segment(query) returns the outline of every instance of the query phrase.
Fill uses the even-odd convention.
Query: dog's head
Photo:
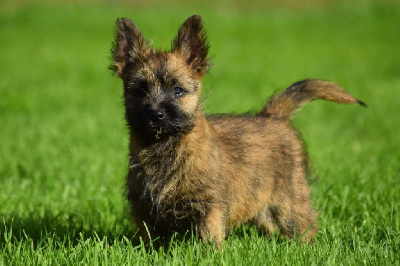
[[[192,16],[185,21],[180,28],[176,37],[173,41],[171,51],[161,51],[152,49],[143,37],[137,26],[128,19],[117,19],[116,24],[115,42],[112,48],[112,55],[113,61],[110,67],[123,81],[127,123],[134,134],[148,141],[155,141],[173,135],[188,133],[194,126],[197,118],[200,114],[201,79],[208,70],[209,62],[207,58],[208,46],[201,16]]]

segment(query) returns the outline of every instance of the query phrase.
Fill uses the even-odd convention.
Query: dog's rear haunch
[[[201,108],[201,79],[209,69],[208,46],[201,16],[192,16],[186,20],[180,28],[170,51],[159,51],[151,48],[135,24],[128,19],[118,19],[115,40],[112,50],[113,61],[110,67],[123,81],[126,119],[130,130],[130,151],[129,172],[127,178],[127,193],[132,213],[140,235],[144,239],[167,236],[174,232],[184,233],[194,227],[203,241],[214,241],[217,247],[229,231],[244,223],[251,223],[262,229],[269,235],[275,232],[290,237],[299,236],[307,242],[312,240],[317,228],[316,213],[310,205],[310,190],[307,183],[308,159],[298,133],[291,125],[289,119],[305,104],[315,99],[321,99],[348,104],[353,103],[364,104],[331,82],[312,79],[296,82],[282,93],[273,96],[257,116],[238,116],[222,115],[205,117]]]

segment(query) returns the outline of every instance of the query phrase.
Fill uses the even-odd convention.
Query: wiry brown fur
[[[127,19],[117,19],[116,39],[112,50],[113,60],[111,68],[123,81],[127,123],[130,129],[130,159],[127,179],[128,197],[132,207],[132,212],[141,237],[148,240],[148,236],[166,236],[173,232],[185,232],[193,226],[197,228],[203,241],[214,240],[218,246],[228,231],[243,223],[251,222],[269,234],[277,231],[289,237],[302,235],[306,241],[311,240],[317,229],[316,214],[310,203],[310,191],[307,181],[307,157],[302,147],[302,142],[289,120],[301,106],[315,99],[323,99],[341,103],[362,103],[333,83],[319,80],[305,80],[294,84],[281,94],[273,96],[259,114],[251,117],[219,116],[205,117],[202,112],[200,102],[202,76],[207,72],[209,65],[207,57],[208,47],[202,21],[199,16],[191,16],[181,27],[172,44],[171,52],[159,51],[149,48],[136,25]]]

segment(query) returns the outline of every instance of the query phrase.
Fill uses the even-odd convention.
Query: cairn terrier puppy
[[[333,83],[314,79],[299,81],[287,88],[283,93],[272,96],[263,109],[254,116],[238,116],[222,115],[206,117],[201,109],[201,79],[209,69],[208,46],[201,16],[196,15],[186,19],[172,43],[171,52],[152,49],[133,22],[126,18],[116,20],[115,42],[112,47],[112,63],[110,67],[123,81],[126,120],[130,131],[129,158],[129,172],[127,176],[127,196],[131,206],[131,211],[140,236],[146,241],[153,237],[165,237],[174,232],[184,233],[192,228],[196,229],[203,242],[212,241],[218,246],[230,230],[244,223],[251,223],[262,229],[269,235],[276,231],[288,237],[299,236],[306,241],[311,241],[317,229],[316,214],[310,204],[310,189],[307,183],[308,160],[298,133],[291,125],[290,120],[303,105],[315,99],[322,99],[344,104],[364,104]]]

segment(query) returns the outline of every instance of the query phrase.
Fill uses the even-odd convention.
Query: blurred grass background
[[[335,81],[369,105],[368,109],[323,102],[315,102],[304,108],[294,120],[307,142],[314,172],[313,195],[315,207],[320,210],[321,232],[313,248],[303,248],[293,242],[265,241],[256,234],[252,238],[266,250],[284,249],[288,254],[274,251],[259,258],[250,254],[259,247],[239,233],[227,239],[234,251],[205,256],[204,260],[210,262],[267,261],[278,258],[289,262],[302,261],[326,263],[394,262],[398,258],[400,223],[399,216],[400,184],[400,125],[397,111],[400,105],[400,5],[398,1],[359,0],[355,1],[276,1],[185,1],[181,0],[167,1],[19,1],[3,0],[0,4],[0,256],[4,263],[50,262],[88,262],[94,258],[84,252],[103,252],[104,239],[115,242],[112,246],[125,250],[115,255],[123,262],[126,254],[137,260],[141,253],[128,247],[134,232],[124,201],[123,186],[127,165],[127,131],[123,118],[122,83],[108,71],[110,45],[113,38],[114,21],[118,17],[129,17],[138,25],[146,37],[153,40],[156,47],[168,48],[181,23],[191,14],[202,14],[207,29],[214,66],[202,83],[206,113],[224,112],[237,113],[260,109],[272,93],[304,78],[320,78]],[[190,247],[178,246],[179,256],[174,260],[172,253],[148,256],[153,264],[162,257],[173,264],[185,261],[192,264]],[[112,257],[107,250],[106,261]],[[75,261],[70,256],[75,251]]]

